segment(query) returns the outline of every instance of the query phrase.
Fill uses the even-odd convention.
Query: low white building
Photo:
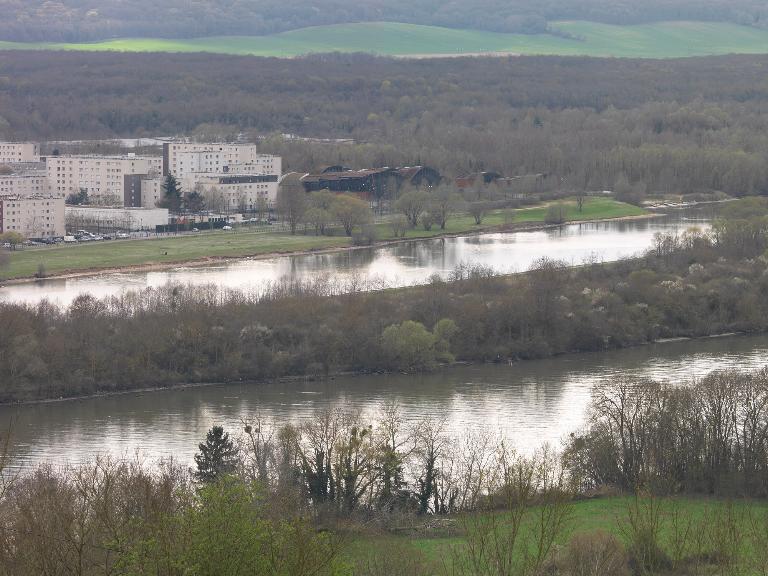
[[[81,229],[106,232],[117,231],[130,231],[153,230],[160,225],[167,225],[169,221],[169,211],[164,208],[137,208],[133,207],[121,208],[114,208],[94,206],[66,206],[66,226],[69,231],[75,231]]]
[[[12,194],[0,194],[0,233],[11,232],[16,232],[29,239],[34,239],[65,236],[65,202],[62,196],[43,194],[18,195]]]

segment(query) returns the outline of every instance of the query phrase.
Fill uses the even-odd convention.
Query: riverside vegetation
[[[255,417],[243,421],[236,437],[215,425],[200,445],[193,470],[168,460],[151,467],[140,460],[95,459],[85,464],[57,469],[44,465],[16,476],[4,468],[0,493],[0,572],[17,576],[76,574],[84,576],[131,575],[180,576],[184,575],[491,576],[765,575],[768,564],[768,371],[714,373],[698,382],[665,384],[620,379],[598,385],[584,429],[567,438],[562,454],[547,446],[532,455],[517,454],[509,441],[482,429],[454,439],[440,420],[405,422],[396,405],[381,405],[377,413],[364,415],[326,409],[300,425],[277,425]]]
[[[479,362],[539,358],[570,352],[612,349],[641,344],[661,338],[766,330],[767,259],[762,256],[768,246],[768,201],[756,198],[731,203],[709,234],[693,230],[681,236],[660,235],[645,257],[609,264],[594,262],[574,269],[551,259],[540,261],[526,274],[497,278],[481,267],[459,267],[448,282],[435,278],[425,287],[372,291],[355,279],[340,284],[323,277],[306,282],[278,282],[259,294],[205,287],[168,286],[104,299],[82,294],[66,309],[44,301],[37,305],[0,303],[1,397],[5,401],[52,398],[200,382],[256,381],[286,376],[319,377],[341,371],[419,371],[456,360]]]

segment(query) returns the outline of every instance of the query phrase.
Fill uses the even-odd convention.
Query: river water
[[[511,365],[488,365],[452,368],[428,375],[355,376],[321,381],[199,387],[0,408],[0,425],[12,424],[13,466],[29,467],[46,460],[58,464],[79,462],[102,452],[127,457],[139,450],[148,460],[172,456],[190,464],[197,445],[211,426],[218,423],[236,432],[239,419],[258,414],[277,424],[311,419],[317,410],[332,406],[373,415],[384,403],[398,402],[406,420],[417,421],[425,417],[445,418],[452,434],[481,429],[505,434],[521,451],[530,452],[545,443],[556,444],[583,423],[594,384],[628,374],[680,382],[723,368],[754,369],[768,364],[768,334],[675,342],[607,353],[572,355]],[[423,282],[432,274],[446,276],[461,263],[484,264],[501,273],[526,269],[535,259],[545,256],[577,264],[589,257],[607,261],[635,254],[649,247],[655,232],[683,230],[693,225],[708,227],[708,213],[682,211],[652,220],[576,224],[553,230],[440,239],[340,253],[239,261],[197,268],[182,267],[164,272],[114,274],[9,286],[0,291],[0,299],[33,302],[45,297],[65,303],[84,290],[95,295],[116,294],[125,289],[162,285],[168,282],[215,283],[221,286],[255,289],[281,277],[309,278],[325,272],[342,278],[356,275],[398,286]]]
[[[652,219],[575,224],[541,231],[493,234],[406,242],[388,246],[332,253],[289,256],[264,259],[243,259],[196,267],[182,266],[164,271],[107,273],[68,279],[55,279],[11,285],[0,289],[0,300],[35,302],[45,298],[65,304],[70,303],[78,294],[86,292],[99,297],[119,294],[126,290],[163,286],[169,282],[191,284],[214,284],[220,287],[259,291],[280,278],[306,279],[325,274],[344,282],[352,277],[375,286],[401,286],[422,283],[435,273],[445,278],[460,264],[480,264],[491,268],[499,274],[526,270],[537,258],[546,257],[560,259],[572,264],[580,264],[586,259],[609,261],[634,255],[648,248],[656,232],[681,231],[692,226],[707,227],[712,208],[694,210],[675,211],[666,216]]]
[[[429,375],[343,376],[331,380],[247,385],[223,385],[139,393],[0,408],[0,422],[12,422],[13,465],[27,467],[46,460],[59,464],[82,461],[100,453],[132,457],[138,449],[150,461],[169,456],[191,463],[197,445],[211,426],[218,423],[236,434],[240,418],[258,414],[276,424],[312,419],[318,410],[331,406],[372,415],[385,403],[397,402],[405,419],[412,422],[428,417],[447,419],[447,429],[456,436],[467,430],[505,434],[520,451],[530,452],[547,442],[558,447],[561,440],[583,423],[593,385],[625,375],[653,378],[678,383],[701,377],[713,370],[726,368],[755,369],[768,365],[768,335],[728,337],[666,343],[606,353],[581,354],[508,365],[483,365],[449,368]]]

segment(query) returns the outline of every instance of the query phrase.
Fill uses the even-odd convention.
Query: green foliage
[[[89,198],[88,194],[87,189],[80,189],[80,191],[69,195],[66,198],[66,204],[73,205],[84,205],[89,204]]]
[[[177,180],[174,175],[168,174],[165,178],[162,186],[163,196],[158,205],[166,208],[173,213],[178,213],[182,206],[182,190]]]
[[[544,221],[548,224],[564,224],[567,220],[567,209],[565,205],[561,203],[556,203],[550,205],[547,209]]]
[[[211,483],[234,472],[238,462],[238,451],[229,436],[221,426],[213,426],[208,432],[204,443],[199,444],[199,453],[194,457],[197,468],[196,476],[201,482]]]
[[[330,211],[334,219],[342,225],[347,236],[352,236],[353,229],[364,226],[372,220],[372,214],[368,203],[353,195],[349,194],[338,194],[332,201],[330,207]]]
[[[10,231],[0,234],[0,244],[4,244],[6,243],[10,245],[10,249],[14,250],[21,244],[26,240],[23,235],[18,232]]]
[[[190,573],[201,576],[237,576],[274,574],[271,570],[269,540],[277,536],[272,526],[264,520],[258,498],[248,486],[233,478],[224,478],[219,481],[207,485],[199,492],[199,505],[188,510],[182,521],[189,534],[187,543],[182,552],[184,556],[183,564]]]
[[[282,220],[288,224],[291,230],[291,234],[295,234],[298,224],[304,220],[306,212],[309,207],[309,200],[303,186],[300,181],[300,176],[296,174],[289,174],[284,177],[279,186],[277,200],[277,209]]]
[[[402,213],[406,218],[412,228],[416,227],[422,215],[430,202],[430,196],[426,191],[418,189],[410,189],[404,191],[400,196],[395,203],[394,208]]]
[[[198,191],[192,191],[185,194],[182,200],[182,204],[185,211],[195,213],[203,211],[205,208],[205,199]]]
[[[403,370],[421,370],[433,368],[437,362],[451,362],[454,358],[450,351],[450,339],[459,331],[452,319],[442,319],[437,323],[433,332],[429,332],[423,324],[410,320],[387,327],[382,334],[382,347],[392,367]]]

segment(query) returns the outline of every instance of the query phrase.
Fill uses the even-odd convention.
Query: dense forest
[[[621,348],[668,337],[695,336],[768,329],[765,293],[768,288],[767,262],[759,257],[768,247],[768,208],[764,199],[752,198],[731,205],[728,219],[717,222],[712,235],[693,231],[681,237],[660,235],[646,258],[610,264],[594,263],[574,270],[557,261],[540,260],[528,274],[498,278],[483,268],[459,268],[449,283],[435,278],[428,286],[390,291],[367,291],[359,280],[340,285],[325,277],[306,282],[280,282],[257,294],[206,287],[167,286],[105,299],[82,294],[66,309],[44,301],[36,306],[0,302],[1,401],[10,401],[162,386],[178,383],[275,379],[284,376],[319,377],[341,371],[420,371],[454,359],[479,362],[540,358],[563,353]]]
[[[86,41],[116,37],[197,37],[219,35],[264,35],[308,26],[365,21],[390,21],[507,32],[545,33],[551,20],[589,20],[620,24],[629,24],[668,20],[692,20],[725,21],[763,27],[768,25],[768,7],[758,0],[647,0],[643,2],[631,2],[627,0],[482,0],[439,2],[435,0],[408,2],[401,0],[366,0],[359,2],[344,0],[324,0],[312,3],[302,0],[252,2],[240,0],[224,0],[191,2],[172,0],[159,4],[141,0],[127,2],[115,0],[0,0],[0,40],[33,41]]]
[[[0,138],[70,139],[187,134],[210,138],[245,136],[266,138],[261,150],[285,155],[285,170],[309,171],[325,163],[362,167],[428,164],[449,176],[486,169],[510,175],[544,173],[559,177],[565,188],[600,190],[621,189],[636,196],[646,192],[690,193],[720,191],[736,195],[768,192],[768,85],[765,80],[768,57],[738,56],[662,61],[548,57],[455,59],[404,61],[361,55],[323,55],[289,60],[230,56],[13,52],[0,54]],[[355,143],[314,143],[272,136],[283,132],[306,137],[352,139]]]

